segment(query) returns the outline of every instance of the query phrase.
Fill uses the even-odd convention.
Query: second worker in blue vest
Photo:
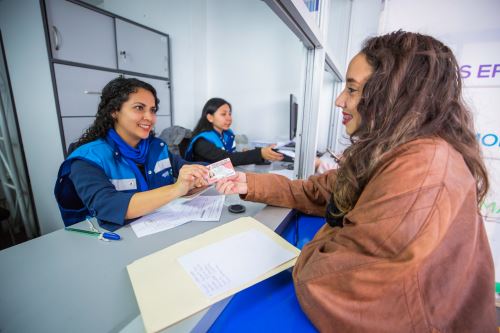
[[[192,161],[215,162],[226,158],[230,158],[234,166],[249,164],[260,163],[265,160],[278,161],[283,159],[283,155],[272,150],[273,146],[269,146],[241,152],[236,152],[236,146],[234,140],[235,136],[230,127],[232,123],[232,111],[231,104],[222,98],[212,98],[206,102],[203,109],[201,118],[193,132],[193,136],[186,151],[186,159]]]
[[[190,165],[180,157],[169,152],[167,144],[153,135],[153,127],[156,122],[159,101],[154,88],[147,83],[136,79],[116,78],[108,83],[103,89],[95,121],[76,143],[76,148],[61,165],[55,189],[55,194],[63,220],[66,226],[82,221],[88,216],[96,217],[103,228],[113,231],[133,220],[155,210],[176,198],[184,195],[193,187],[206,185],[207,167],[200,165]]]

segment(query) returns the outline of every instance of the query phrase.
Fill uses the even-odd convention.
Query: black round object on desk
[[[228,207],[229,212],[237,214],[245,212],[246,210],[245,206],[244,206],[240,204],[233,204],[229,206]]]

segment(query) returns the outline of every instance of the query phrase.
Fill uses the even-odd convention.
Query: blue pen
[[[102,233],[98,232],[85,230],[68,227],[66,227],[65,230],[84,234],[89,236],[96,237],[99,239],[110,240],[119,240],[121,239],[120,235],[116,234],[117,233],[106,232]]]

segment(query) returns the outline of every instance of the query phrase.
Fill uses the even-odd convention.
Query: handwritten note
[[[294,258],[296,254],[280,246],[267,235],[255,229],[252,229],[227,238],[218,242],[201,248],[178,258],[178,261],[194,282],[208,298],[217,296],[227,291],[245,284],[255,279],[265,273]]]

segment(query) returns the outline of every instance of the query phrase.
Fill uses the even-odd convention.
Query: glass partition
[[[352,0],[332,0],[329,7],[328,24],[326,31],[325,48],[327,53],[337,67],[341,74],[345,73],[346,69],[346,58],[348,50],[350,25],[351,18]]]
[[[339,154],[345,147],[348,141],[341,119],[342,119],[341,110],[335,106],[335,100],[342,90],[343,84],[340,78],[326,65],[325,69],[321,94],[318,128],[318,138],[317,151],[321,153],[325,152],[328,149]]]

